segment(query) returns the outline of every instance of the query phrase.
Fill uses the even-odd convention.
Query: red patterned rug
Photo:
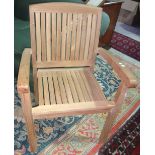
[[[121,128],[117,131],[107,143],[100,148],[98,155],[106,155],[115,154],[119,155],[123,154],[130,155],[139,155],[140,153],[140,110],[138,110]]]
[[[111,47],[129,56],[139,61],[140,61],[140,42],[137,41],[132,39],[117,32],[114,32],[110,45]]]

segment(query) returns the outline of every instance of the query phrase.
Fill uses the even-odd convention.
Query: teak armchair
[[[29,143],[32,151],[35,151],[37,147],[37,140],[34,128],[33,120],[38,119],[51,118],[56,117],[83,114],[91,114],[95,113],[108,112],[108,114],[99,142],[106,141],[114,121],[117,116],[127,88],[136,86],[137,82],[135,78],[128,70],[125,66],[121,66],[118,60],[110,55],[107,51],[98,47],[102,8],[93,7],[79,4],[65,3],[46,3],[44,4],[38,4],[30,6],[30,19],[31,41],[31,45],[32,49],[26,47],[23,53],[20,66],[17,86],[19,95],[20,95],[22,102],[22,108],[26,123],[28,135]],[[92,73],[97,53],[104,57],[117,73],[122,81],[120,86],[113,101],[108,101]],[[32,56],[35,101],[38,105],[32,108],[31,101],[29,83],[30,62],[31,54]]]

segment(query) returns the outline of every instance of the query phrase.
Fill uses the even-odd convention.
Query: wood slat
[[[67,96],[68,102],[69,103],[73,103],[73,99],[70,88],[66,75],[66,73],[64,72],[61,73],[63,80],[64,84]]]
[[[57,43],[56,47],[57,45],[56,52],[56,60],[60,60],[61,56],[61,13],[57,13],[57,41],[56,45]]]
[[[59,83],[61,96],[63,104],[67,103],[68,102],[67,98],[67,94],[66,94],[64,85],[62,77],[61,72],[57,72],[58,81]]]
[[[56,38],[57,40],[56,35],[56,14],[54,11],[52,14],[52,60],[55,60],[55,56],[56,54],[55,55],[56,51]]]
[[[86,40],[84,52],[84,60],[87,60],[88,59],[88,55],[90,43],[91,27],[92,19],[92,14],[88,14],[87,28],[86,36]]]
[[[87,66],[91,66],[92,65],[92,61],[90,60],[88,61],[60,61],[62,62],[58,61],[54,61],[41,63],[37,63],[33,66],[39,68],[44,68],[59,67],[74,67],[72,66],[77,67],[83,66],[81,67]]]
[[[48,4],[53,8],[52,10],[48,8],[47,10],[39,7],[35,8],[34,5],[30,9],[30,18],[31,22],[30,24],[32,37],[31,35],[31,41],[33,53],[33,65],[35,68],[46,67],[50,65],[49,67],[59,67],[63,65],[59,65],[61,60],[64,61],[69,61],[78,60],[79,62],[78,64],[73,62],[72,67],[79,66],[77,65],[83,66],[87,60],[91,60],[91,67],[94,62],[93,56],[95,56],[94,51],[98,42],[99,30],[95,30],[100,28],[100,19],[102,10],[99,8],[87,8],[84,12],[81,6],[80,10],[78,6],[70,11],[66,8],[62,8],[62,10],[52,7],[60,4]],[[67,11],[61,11],[65,9]],[[77,11],[72,11],[75,9]],[[44,63],[45,61],[45,65],[43,65]],[[62,7],[62,5],[59,6]],[[64,5],[65,7],[65,2]],[[53,63],[54,60],[54,65]]]
[[[66,75],[69,82],[70,87],[73,98],[74,102],[79,102],[78,96],[76,90],[73,80],[71,76],[71,72],[70,71],[66,71]]]
[[[56,101],[57,104],[62,104],[61,96],[60,91],[60,90],[59,86],[56,72],[52,72],[52,74],[54,86],[55,93]]]
[[[91,59],[93,55],[94,51],[93,50],[94,46],[95,36],[96,28],[97,16],[93,14],[92,21],[91,33],[90,40],[89,52],[88,59]]]
[[[79,72],[81,76],[87,91],[89,96],[90,100],[93,100],[93,97],[91,89],[93,89],[89,86],[88,81],[85,76],[83,71],[81,71]]]
[[[49,92],[48,85],[47,76],[44,76],[43,78],[44,92],[44,99],[45,103],[44,101],[45,105],[50,105]]]
[[[82,29],[81,27],[82,31],[81,36],[80,42],[81,40],[80,47],[80,60],[83,60],[84,58],[84,50],[86,38],[86,33],[87,29],[86,31],[87,27],[87,15],[85,14],[83,14],[82,21]]]
[[[75,55],[76,41],[76,37],[77,33],[76,35],[77,31],[77,14],[73,14],[73,23],[72,36],[71,47],[71,51],[70,60],[74,60],[75,59]]]
[[[51,14],[50,13],[46,13],[46,38],[47,42],[46,40],[47,45],[46,43],[47,49],[47,61],[50,62],[51,60],[51,28],[52,30],[51,25]]]
[[[39,93],[38,91],[39,95],[39,105],[44,105],[44,101],[43,92],[42,77],[40,75],[38,78],[38,89]]]
[[[92,74],[88,69],[82,69],[84,70],[78,69],[42,69],[38,71],[38,75],[39,89],[43,89],[44,90],[40,91],[39,101],[44,104],[50,104],[50,100],[52,104],[57,104],[74,103],[88,101],[93,101],[106,100],[106,99],[100,87],[95,78]],[[43,79],[43,87],[42,85],[42,81],[41,76]],[[44,102],[40,100],[45,100],[45,102]],[[44,96],[40,95],[44,94]]]
[[[76,43],[76,47],[75,56],[75,60],[79,60],[80,46],[81,34],[82,20],[82,14],[78,14],[78,19],[77,26],[77,30]]]
[[[66,49],[66,60],[69,60],[70,59],[71,45],[71,34],[73,22],[72,19],[72,14],[70,13],[68,14],[67,23],[67,36]]]
[[[66,35],[67,29],[66,31],[67,26],[66,28],[67,17],[67,14],[65,13],[63,13],[62,18],[62,43],[61,47],[62,45],[61,56],[61,60],[65,60],[66,46]]]
[[[80,85],[83,95],[85,99],[85,101],[90,101],[91,99],[90,100],[89,96],[87,92],[87,89],[86,89],[83,81],[81,76],[79,72],[82,72],[80,71],[75,71],[75,73],[79,82],[78,84]]]
[[[86,114],[101,113],[105,112],[111,109],[115,106],[114,102],[110,101],[98,101],[96,102],[83,102],[72,104],[64,104],[48,106],[49,105],[43,106],[41,106],[32,108],[32,110],[33,118],[36,119],[51,118],[56,117],[77,115],[82,114]]]
[[[35,19],[35,13],[34,12],[30,12],[30,28],[31,42],[31,47],[33,51],[32,54],[32,62],[34,66],[34,62],[35,64],[37,59],[36,48],[36,34]]]
[[[45,12],[42,12],[41,15],[41,41],[42,45],[41,46],[42,50],[41,53],[42,51],[42,55],[41,58],[42,56],[42,61],[46,61],[46,35],[45,31],[46,33],[45,25],[46,21]]]
[[[96,52],[97,52],[97,50],[99,42],[99,38],[101,25],[101,20],[102,12],[101,9],[97,16],[96,30],[95,39],[94,43],[94,47],[93,51]]]
[[[40,62],[41,62],[41,36],[40,23],[40,13],[36,12],[36,34],[37,48],[37,61]]]
[[[49,71],[48,76],[49,89],[50,93],[50,103],[52,104],[56,104],[55,94],[54,89],[54,87],[52,75]]]
[[[79,85],[79,82],[76,76],[74,71],[71,71],[71,73],[74,83],[78,96],[78,97],[80,101],[81,102],[85,101],[81,88]]]
[[[30,92],[29,93],[19,94],[21,98],[22,106],[22,113],[24,117],[25,122],[24,122],[26,126],[27,129],[28,139],[30,146],[30,151],[31,151],[35,152],[37,148],[37,139],[36,135],[35,128],[33,120],[32,109],[31,97]]]

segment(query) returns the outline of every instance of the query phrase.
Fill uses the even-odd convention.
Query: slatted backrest
[[[101,22],[101,15],[102,9],[100,8],[88,6],[80,4],[68,3],[45,3],[43,4],[36,4],[30,6],[30,20],[31,40],[33,67],[39,68],[58,67],[67,67],[90,66],[94,64],[95,58],[95,52],[97,48],[99,39],[99,35]]]

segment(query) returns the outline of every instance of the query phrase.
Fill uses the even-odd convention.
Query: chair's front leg
[[[30,92],[28,93],[24,93],[20,94],[20,95],[22,102],[22,106],[23,114],[24,116],[27,129],[28,138],[31,151],[34,152],[36,151],[37,147],[37,139],[34,126],[32,114],[32,108],[31,101]]]
[[[109,136],[109,134],[111,131],[113,125],[121,109],[121,107],[123,103],[124,97],[125,99],[125,94],[127,89],[126,85],[121,84],[116,94],[115,98],[115,102],[116,106],[108,112],[108,115],[107,115],[105,123],[99,139],[99,143],[105,143],[107,140]]]
[[[108,139],[109,135],[111,131],[116,118],[117,118],[119,112],[121,107],[116,107],[113,109],[109,112],[108,111],[108,115],[107,115],[105,123],[102,131],[101,132],[100,138],[99,139],[99,143],[106,143]]]

